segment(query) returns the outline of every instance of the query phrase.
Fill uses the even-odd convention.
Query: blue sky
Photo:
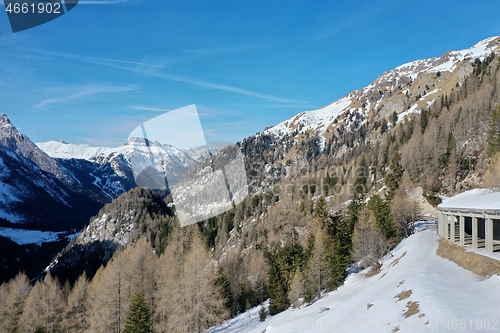
[[[115,146],[123,144],[131,131],[141,123],[164,112],[192,104],[197,105],[208,141],[238,141],[305,110],[320,108],[354,90],[366,86],[384,71],[409,61],[440,55],[449,50],[466,48],[485,38],[500,35],[500,1],[381,0],[295,1],[240,1],[90,0],[82,0],[74,10],[46,24],[15,34],[11,32],[6,13],[0,13],[0,113],[6,113],[17,127],[34,141],[61,140],[92,145]]]

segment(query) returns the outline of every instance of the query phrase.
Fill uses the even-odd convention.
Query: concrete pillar
[[[478,222],[477,217],[472,217],[472,248],[477,249],[478,245]]]
[[[441,238],[443,236],[442,225],[442,213],[438,211],[437,215],[438,221],[438,234]]]
[[[446,239],[448,239],[449,235],[449,217],[446,215],[444,215],[443,220],[443,224],[444,230],[443,237]]]
[[[490,218],[485,218],[485,248],[488,252],[489,251],[493,252],[493,220]]]
[[[459,218],[459,244],[462,246],[466,245],[465,244],[465,229],[464,216],[460,215]]]
[[[455,242],[455,216],[449,216],[450,226],[450,240],[453,242]]]

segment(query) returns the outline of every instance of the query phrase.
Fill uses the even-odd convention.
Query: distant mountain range
[[[66,232],[80,230],[99,209],[104,204],[110,202],[136,186],[130,160],[148,162],[152,153],[161,172],[167,172],[169,185],[173,185],[195,165],[209,156],[207,147],[198,147],[181,150],[175,147],[157,142],[150,142],[148,147],[143,140],[132,138],[122,146],[114,148],[102,147],[94,147],[57,141],[42,142],[36,144],[16,129],[5,114],[0,114],[0,161],[2,168],[0,176],[0,227],[27,230]],[[215,154],[225,146],[221,142],[211,145],[211,151]],[[13,233],[0,228],[0,235],[8,236]],[[19,231],[15,240],[23,239]]]
[[[135,163],[148,163],[153,153],[160,172],[167,173],[169,186],[174,184],[195,165],[208,156],[208,148],[202,147],[181,150],[169,145],[153,142],[147,147],[144,140],[132,138],[122,146],[116,148],[92,147],[85,145],[70,144],[59,141],[44,142],[35,144],[29,138],[18,131],[5,114],[0,114],[0,245],[16,243],[22,247],[49,242],[68,243],[67,237],[82,229],[103,205],[112,201],[122,194],[137,186],[135,181],[131,163],[132,157]],[[12,258],[8,254],[3,259],[5,269],[19,261],[18,251],[12,251]],[[224,145],[216,144],[210,149],[214,153],[220,151]]]

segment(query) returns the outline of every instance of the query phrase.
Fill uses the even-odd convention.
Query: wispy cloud
[[[216,90],[225,91],[237,94],[283,103],[297,103],[304,104],[308,102],[299,100],[268,94],[246,89],[231,85],[217,83],[195,78],[189,76],[172,74],[157,70],[143,70],[144,66],[149,65],[144,63],[117,59],[112,59],[80,56],[71,54],[52,53],[42,52],[45,54],[99,65],[116,69],[119,69],[149,76],[162,78],[171,81],[180,82],[205,88]],[[173,69],[168,67],[163,66],[164,69]],[[158,68],[158,65],[154,65],[150,64],[150,65]],[[194,74],[202,74],[197,72],[191,72]],[[132,67],[126,65],[136,65]]]
[[[217,134],[212,131],[208,130],[203,129],[205,130],[203,131],[205,136],[211,138],[217,138],[218,136]]]
[[[171,111],[171,109],[161,108],[145,106],[133,105],[129,105],[128,108],[136,110],[146,111],[159,112],[167,112]]]
[[[40,52],[49,56],[55,56],[88,63],[109,67],[116,69],[126,70],[132,72],[145,75],[153,75],[163,70],[168,70],[178,72],[214,77],[242,81],[248,81],[244,79],[204,72],[188,70],[174,67],[166,65],[176,60],[160,59],[149,56],[145,57],[141,62],[117,59],[103,58],[60,53],[46,52]]]
[[[208,107],[204,105],[197,105],[197,111],[198,115],[202,118],[214,118],[225,117],[232,116],[230,117],[240,116],[240,113],[232,111],[224,110],[217,108]],[[144,111],[159,112],[170,112],[176,108],[167,108],[154,106],[136,105],[128,105],[127,108],[134,110]]]
[[[49,107],[53,107],[60,104],[66,104],[72,102],[76,100],[80,100],[94,95],[106,93],[117,93],[137,90],[139,88],[135,85],[120,86],[104,85],[92,85],[88,86],[65,88],[58,89],[66,92],[66,94],[53,97],[45,99],[36,104],[36,108],[40,109],[44,109]]]
[[[365,21],[376,15],[385,9],[387,5],[381,2],[376,5],[370,2],[368,6],[361,10],[357,13],[339,21],[335,21],[338,17],[337,13],[335,13],[334,17],[326,17],[325,21],[321,23],[319,29],[315,35],[313,39],[317,41],[323,41],[344,33],[353,27],[361,22]]]
[[[225,91],[257,98],[275,101],[275,102],[290,103],[307,103],[304,101],[302,101],[278,96],[267,94],[246,89],[235,86],[216,83],[186,76],[165,73],[163,72],[158,72],[154,73],[145,73],[151,76],[162,78],[167,80],[185,83],[201,87],[217,90]]]
[[[231,45],[217,46],[205,48],[195,49],[185,49],[183,50],[185,53],[195,57],[202,57],[218,55],[222,54],[243,52],[277,45],[274,43],[272,44],[266,43],[260,42],[253,42],[241,44]]]

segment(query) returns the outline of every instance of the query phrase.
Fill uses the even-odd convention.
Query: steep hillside
[[[433,196],[437,193],[456,193],[462,190],[488,184],[484,177],[488,170],[490,157],[498,148],[491,150],[490,145],[496,132],[492,121],[500,95],[499,87],[500,77],[498,56],[500,37],[493,37],[480,42],[467,50],[446,52],[442,57],[415,61],[386,72],[368,86],[355,91],[326,107],[318,110],[305,112],[266,130],[256,136],[244,139],[241,144],[242,150],[249,158],[247,170],[252,169],[250,182],[257,185],[272,186],[281,180],[307,175],[321,188],[318,182],[327,174],[341,182],[354,181],[354,173],[348,171],[363,164],[370,170],[369,187],[377,190],[383,187],[385,175],[396,152],[400,155],[405,182],[412,188],[421,186],[425,195]],[[349,198],[340,191],[335,191],[340,203]]]
[[[15,153],[25,158],[30,160],[37,165],[40,169],[57,177],[61,181],[69,185],[73,185],[77,182],[67,170],[66,170],[53,159],[40,149],[27,137],[18,131],[10,121],[8,117],[4,114],[0,114],[0,144]]]
[[[134,188],[103,207],[99,212],[81,232],[73,238],[69,245],[54,258],[45,270],[57,276],[63,281],[68,280],[73,284],[84,271],[87,277],[92,278],[99,267],[106,264],[117,250],[133,246],[144,235],[159,254],[165,249],[167,238],[175,223],[172,210],[159,194],[147,189],[139,188]]]
[[[270,128],[266,129],[263,134],[271,134],[279,138],[285,135],[294,135],[296,139],[302,134],[312,130],[319,134],[321,147],[339,131],[350,129],[357,130],[367,119],[371,122],[386,120],[392,123],[401,122],[408,116],[419,113],[435,103],[439,103],[441,96],[449,95],[451,90],[463,84],[465,79],[472,74],[476,66],[481,63],[493,53],[500,51],[500,37],[492,37],[478,43],[471,48],[459,51],[449,51],[440,57],[414,61],[385,72],[368,86],[350,93],[344,97],[321,109],[303,112]],[[357,120],[356,127],[351,126]]]
[[[349,276],[344,285],[337,290],[329,293],[312,305],[295,309],[291,308],[260,323],[259,318],[259,307],[246,312],[216,328],[208,331],[212,333],[257,333],[266,332],[287,333],[348,331],[349,332],[415,332],[438,331],[483,332],[499,326],[497,315],[500,311],[500,307],[495,300],[496,294],[490,291],[500,289],[500,276],[482,278],[435,254],[438,244],[435,230],[425,230],[406,239],[385,258],[379,273],[371,275],[369,269]]]

